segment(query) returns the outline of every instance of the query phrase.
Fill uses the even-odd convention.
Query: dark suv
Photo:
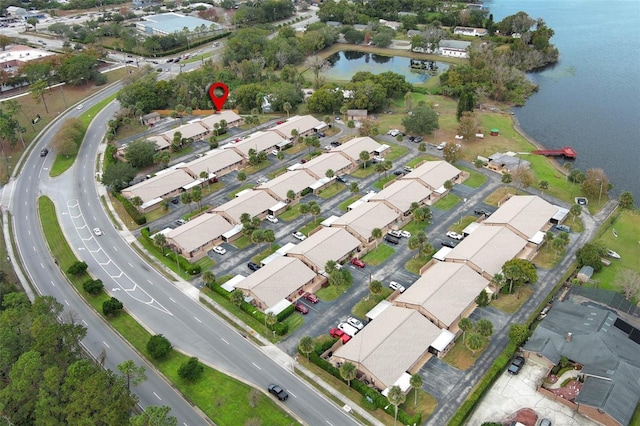
[[[287,392],[278,385],[276,384],[270,384],[268,387],[268,391],[274,395],[280,400],[282,401],[287,400],[289,396]]]
[[[247,265],[249,269],[253,271],[258,271],[256,270],[260,269],[260,265],[257,264],[253,262],[249,262]]]
[[[525,362],[525,359],[521,356],[517,355],[519,356],[514,357],[511,364],[508,369],[509,374],[517,375],[521,369]]]

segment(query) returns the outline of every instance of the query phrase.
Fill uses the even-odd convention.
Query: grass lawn
[[[617,280],[623,270],[628,269],[640,274],[640,262],[638,262],[638,257],[640,241],[640,216],[637,211],[622,211],[620,215],[614,221],[610,227],[605,229],[604,233],[596,240],[601,242],[608,248],[617,252],[621,257],[621,259],[610,259],[613,263],[608,267],[603,267],[601,271],[594,274],[592,278],[598,281],[600,288],[619,291],[620,289]],[[616,230],[618,237],[613,234],[612,229]]]
[[[338,205],[338,207],[341,211],[346,212],[349,205],[350,205],[359,199],[364,195],[361,194],[357,194],[352,196]]]
[[[271,165],[270,161],[266,160],[256,165],[249,166],[243,169],[243,170],[247,176],[256,173],[265,168]]]
[[[551,248],[549,244],[544,244],[543,246],[533,260],[534,265],[540,268],[545,269],[550,269],[554,267],[563,257],[564,253],[559,254],[557,255]]]
[[[352,285],[352,283],[344,286],[339,286],[329,285],[318,290],[315,293],[321,300],[329,302],[335,300],[346,292]]]
[[[420,254],[419,256],[413,257],[408,261],[404,264],[405,269],[411,272],[420,275],[420,270],[427,262],[431,260],[432,255],[428,256],[424,254]]]
[[[462,234],[462,230],[466,228],[469,224],[475,222],[478,218],[475,216],[463,216],[460,221],[454,223],[449,229],[449,230]]]
[[[506,186],[508,187],[502,186],[495,191],[483,200],[487,204],[493,206],[498,207],[498,203],[508,194],[516,194],[516,189],[512,187]]]
[[[453,208],[461,199],[457,196],[451,193],[448,193],[447,195],[436,202],[432,207],[437,208],[441,210],[449,210]]]
[[[364,167],[360,167],[350,174],[352,176],[356,178],[362,179],[367,177],[374,173],[375,171],[373,166],[370,162],[367,167],[363,168]]]
[[[486,345],[474,354],[469,350],[463,342],[462,335],[457,339],[453,348],[444,356],[443,360],[447,363],[461,370],[466,370],[472,366],[480,355],[485,351]]]
[[[377,266],[381,264],[391,256],[396,250],[388,245],[384,244],[380,244],[377,248],[367,253],[362,259],[365,264],[369,264],[372,266]]]
[[[237,194],[245,190],[254,188],[255,185],[251,183],[249,183],[242,186],[236,190],[232,191],[227,194],[227,198],[231,200],[235,198],[236,194]]]
[[[263,250],[259,253],[251,258],[251,261],[259,265],[261,261],[270,255],[280,248],[281,247],[277,244],[273,244],[268,246]]]
[[[498,299],[491,300],[491,305],[500,310],[509,314],[512,314],[518,311],[523,304],[527,301],[533,292],[532,288],[528,286],[521,286],[514,289],[512,294],[499,294]]]
[[[300,228],[300,232],[304,234],[306,236],[308,236],[310,232],[320,225],[320,224],[326,219],[321,217],[317,217]]]
[[[393,161],[404,156],[409,152],[409,148],[401,145],[384,141],[386,142],[380,142],[381,144],[385,144],[389,146],[389,150],[384,152],[383,156],[384,156],[385,160]]]
[[[338,194],[346,189],[346,187],[344,184],[335,182],[335,183],[326,188],[322,190],[317,194],[320,198],[324,199],[328,199]]]
[[[407,231],[414,235],[418,232],[422,231],[425,232],[426,228],[430,223],[427,221],[418,221],[412,220],[403,228],[402,229]]]
[[[358,302],[356,304],[352,309],[353,315],[359,318],[363,319],[366,317],[366,313],[375,307],[380,301],[384,300],[391,295],[393,291],[387,287],[383,285],[380,293],[374,295],[370,293],[364,298]]]
[[[463,184],[470,187],[474,188],[478,188],[484,184],[487,180],[487,177],[483,174],[475,170],[462,166],[456,166],[460,169],[470,174],[469,179],[465,180]]]
[[[390,173],[390,175],[383,177],[375,181],[375,182],[372,186],[378,190],[382,190],[385,186],[388,183],[396,179],[398,177]]]
[[[240,250],[245,248],[252,244],[250,238],[245,235],[243,235],[237,239],[232,242],[231,244]]]
[[[407,166],[415,168],[423,163],[427,161],[439,161],[443,160],[437,157],[426,155],[422,155],[411,160],[406,164]]]
[[[285,221],[291,221],[298,217],[301,214],[299,210],[301,204],[299,203],[292,207],[288,206],[286,210],[278,216],[281,219]]]
[[[283,166],[275,171],[267,174],[267,176],[269,179],[273,179],[278,176],[288,171],[286,166]]]

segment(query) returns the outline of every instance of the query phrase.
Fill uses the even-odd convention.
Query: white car
[[[438,150],[443,150],[447,144],[447,142],[441,142],[437,147]]]
[[[76,108],[78,110],[84,109],[83,108],[83,104],[79,104]]]
[[[103,233],[100,228],[95,228],[94,227],[93,232],[96,236],[102,236],[103,234]]]
[[[276,216],[272,215],[267,215],[266,218],[266,220],[272,223],[278,223],[278,218]]]
[[[338,325],[338,329],[342,330],[343,332],[352,337],[360,331],[360,330],[350,324],[346,323],[341,323]]]
[[[402,238],[403,236],[401,232],[396,230],[390,230],[388,233],[388,234],[397,238]]]
[[[388,133],[389,136],[395,137],[401,133],[399,130],[395,129],[391,129]]]
[[[222,255],[226,254],[226,249],[220,246],[215,246],[213,249],[214,252],[218,254]]]
[[[346,322],[359,330],[361,330],[364,326],[364,324],[358,319],[354,317],[349,317]]]
[[[272,150],[271,153],[272,155],[277,156],[279,152],[278,150]]]
[[[400,291],[400,293],[403,293],[405,291],[405,287],[398,283],[399,282],[392,281],[388,284],[391,289]]]
[[[411,238],[412,234],[409,231],[401,230],[399,231],[402,236],[402,237],[407,238]]]
[[[446,233],[446,236],[453,239],[458,240],[462,240],[463,238],[463,236],[455,232],[451,231],[450,231]]]
[[[297,240],[304,241],[307,237],[305,235],[298,231],[297,231],[292,234],[294,238],[299,239]]]

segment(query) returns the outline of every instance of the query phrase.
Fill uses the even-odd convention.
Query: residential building
[[[189,33],[195,33],[197,29],[204,27],[210,34],[223,28],[217,23],[190,16],[183,15],[179,13],[171,12],[145,16],[139,21],[135,23],[137,30],[142,33],[148,36],[155,35],[163,36],[184,33],[186,28]]]
[[[454,28],[454,32],[453,33],[457,35],[462,35],[469,36],[480,37],[484,36],[488,34],[487,30],[483,28],[478,28],[458,26]]]
[[[483,221],[484,226],[505,226],[523,238],[528,240],[532,240],[539,244],[543,241],[545,233],[551,225],[551,220],[559,210],[559,207],[553,205],[537,196],[523,196],[513,196],[501,205],[499,209],[492,214]]]
[[[346,142],[337,147],[333,148],[330,152],[336,152],[340,153],[348,159],[355,165],[360,164],[360,152],[366,151],[372,158],[380,148],[383,146],[370,137],[357,137]]]
[[[202,124],[208,128],[210,133],[213,133],[215,129],[215,124],[219,124],[222,120],[226,121],[226,127],[229,128],[237,127],[243,124],[243,118],[231,110],[224,110],[206,117],[200,120],[201,124]]]
[[[287,256],[301,259],[308,267],[318,273],[323,272],[328,261],[332,260],[339,263],[353,256],[362,246],[361,242],[354,236],[344,229],[340,228],[323,227],[311,235],[305,240],[288,250]]]
[[[188,139],[199,140],[203,139],[210,134],[210,130],[205,126],[198,120],[194,122],[182,125],[177,128],[162,133],[162,135],[171,142],[173,141],[175,133],[180,133],[182,139]]]
[[[326,177],[327,170],[332,170],[335,176],[339,176],[348,173],[355,167],[352,161],[338,152],[330,152],[317,156],[303,164],[300,163],[290,167],[288,170],[304,169],[306,170],[318,179]]]
[[[347,119],[350,120],[357,121],[361,121],[366,120],[366,119],[368,115],[368,111],[364,109],[350,109],[348,110],[347,111]]]
[[[501,173],[505,172],[512,173],[520,167],[526,168],[530,168],[530,162],[519,158],[515,156],[515,153],[496,153],[488,157],[489,162],[487,167],[491,170]]]
[[[230,149],[236,151],[244,157],[248,159],[250,150],[255,150],[256,153],[261,152],[266,152],[268,153],[275,149],[283,148],[290,143],[288,139],[284,138],[279,134],[275,132],[265,131],[257,131],[247,137],[236,142],[231,142],[222,147],[225,149]]]
[[[196,179],[200,179],[204,175],[207,179],[212,180],[228,173],[234,170],[237,170],[243,167],[246,161],[241,155],[234,151],[221,149],[215,149],[207,152],[202,156],[192,161],[176,166],[185,170],[189,173]]]
[[[145,213],[161,206],[167,199],[177,195],[184,191],[186,187],[194,182],[195,178],[184,170],[173,167],[159,172],[153,177],[123,190],[121,195],[130,200],[139,196],[143,203],[138,209],[142,212]]]
[[[291,190],[296,194],[296,198],[306,189],[314,186],[318,180],[305,170],[298,170],[296,171],[288,171],[269,181],[256,187],[255,191],[263,190],[269,193],[271,196],[280,201],[284,201],[288,199],[287,193]]]
[[[362,204],[338,218],[331,224],[331,227],[340,227],[344,228],[355,236],[358,237],[363,244],[368,244],[373,241],[372,234],[373,229],[377,228],[381,229],[383,235],[396,223],[400,215],[394,210],[383,203],[376,203],[368,202]]]
[[[441,40],[438,45],[438,48],[440,55],[449,57],[468,58],[468,50],[471,45],[470,42],[455,40]]]
[[[157,112],[152,112],[148,114],[142,115],[140,119],[143,125],[147,125],[152,126],[161,120],[161,115]]]
[[[415,202],[420,205],[427,204],[433,191],[416,179],[410,179],[404,180],[400,179],[388,185],[381,191],[369,198],[371,202],[382,202],[399,213],[406,216],[411,213],[411,205]]]
[[[169,247],[184,257],[191,262],[196,261],[206,256],[208,251],[223,241],[222,235],[234,228],[234,225],[230,223],[221,216],[213,213],[206,212],[193,218],[186,223],[166,233],[166,237]]]
[[[274,209],[278,210],[287,207],[274,198],[265,191],[248,190],[240,193],[232,200],[217,207],[212,208],[211,212],[220,214],[233,224],[241,224],[240,219],[243,213],[247,213],[252,217],[258,217],[263,218],[268,214],[275,213]]]
[[[446,194],[448,190],[444,187],[445,182],[449,181],[454,184],[463,182],[464,176],[461,171],[452,165],[445,161],[427,161],[400,179],[401,180],[407,180],[416,179],[433,191],[430,199],[433,203]]]
[[[310,115],[303,116],[292,116],[285,121],[269,129],[269,131],[275,132],[284,138],[291,140],[295,139],[294,138],[291,131],[296,130],[298,137],[310,136],[316,133],[318,127],[322,122]]]

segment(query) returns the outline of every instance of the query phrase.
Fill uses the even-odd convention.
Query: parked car
[[[447,241],[442,241],[441,245],[446,247],[455,248],[457,245],[457,243],[452,241],[446,240]]]
[[[278,218],[273,215],[267,215],[266,218],[266,220],[272,223],[278,223]]]
[[[438,150],[443,150],[445,147],[447,143],[448,142],[441,142],[437,147]]]
[[[359,330],[361,330],[364,326],[364,325],[359,319],[349,316],[346,322]]]
[[[313,293],[305,293],[304,296],[305,299],[314,304],[317,304],[319,301],[318,297]]]
[[[317,132],[317,136],[321,138],[326,136],[327,135],[323,132]]]
[[[287,392],[278,385],[276,384],[270,384],[268,387],[269,394],[270,393],[274,395],[281,401],[287,400],[289,396]]]
[[[351,262],[351,264],[360,268],[364,268],[366,266],[364,262],[361,260],[357,258],[352,258],[350,262]]]
[[[419,136],[415,136],[412,141],[412,142],[417,143],[421,142],[423,141],[423,137]]]
[[[306,315],[309,311],[308,307],[301,303],[297,302],[295,305],[295,310],[299,312],[304,315]]]
[[[307,237],[305,235],[298,231],[297,231],[292,234],[294,238],[299,239],[297,240],[304,241]]]
[[[347,323],[339,323],[338,328],[344,332],[346,334],[352,337],[353,337],[360,331],[357,328]]]
[[[188,222],[182,219],[179,219],[174,222],[178,225],[178,226],[183,225],[187,223]]]
[[[388,235],[385,235],[384,240],[389,243],[392,244],[396,245],[399,244],[400,240],[399,238],[394,236],[390,234],[386,234]]]
[[[394,230],[390,230],[387,234],[395,237],[398,238],[402,238],[402,235],[400,231]]]
[[[347,180],[342,176],[338,176],[337,175],[336,180],[339,182],[343,183],[347,183]]]
[[[341,330],[337,328],[331,328],[330,331],[330,336],[342,340],[343,344],[348,342],[351,338],[352,337],[346,334]]]
[[[555,229],[560,230],[558,231],[570,233],[571,232],[571,228],[569,226],[561,224],[557,224],[559,225],[555,225]]]
[[[447,237],[457,240],[462,240],[463,238],[463,236],[457,233],[452,231],[448,231],[446,234]]]
[[[336,141],[332,141],[331,143],[330,141],[330,145],[335,146],[333,147],[337,147],[340,146],[340,142]]]
[[[100,228],[97,228],[97,227],[93,229],[93,233],[97,236],[102,236],[103,234],[103,233]]]
[[[175,205],[179,204],[180,200],[178,197],[173,197],[170,201],[171,203]]]
[[[487,217],[491,215],[491,212],[488,211],[484,209],[480,208],[476,208],[475,210],[474,208],[474,214],[479,216],[482,215],[487,216]]]
[[[411,238],[412,234],[408,231],[404,230],[401,230],[399,231],[403,238]]]
[[[214,252],[218,254],[222,255],[226,254],[226,249],[220,246],[215,246],[213,249]]]
[[[575,200],[576,204],[583,206],[588,204],[588,199],[584,197],[576,197]]]
[[[543,418],[539,424],[539,426],[552,426],[552,422],[547,418]]]
[[[249,269],[253,271],[258,271],[256,270],[260,269],[260,265],[257,264],[253,262],[249,262],[247,265]]]
[[[404,166],[403,169],[405,172],[409,173],[413,171],[413,168],[409,166]]]
[[[403,293],[406,290],[404,286],[403,286],[397,282],[393,281],[392,280],[389,284],[389,287],[393,290],[397,290],[401,292],[399,293]]]
[[[401,176],[405,174],[405,171],[401,170],[397,170],[392,173],[397,176]]]
[[[49,152],[48,148],[43,148],[40,152],[40,156],[43,157],[47,156],[48,152]]]
[[[277,156],[279,152],[279,150],[272,150],[271,153],[272,155]]]
[[[509,374],[517,375],[521,369],[525,362],[525,359],[521,356],[517,355],[512,361],[511,364],[508,369]]]

